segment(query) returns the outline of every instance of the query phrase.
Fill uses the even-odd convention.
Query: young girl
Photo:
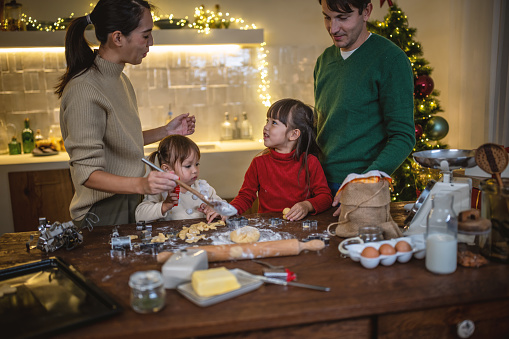
[[[312,108],[297,100],[291,99],[283,99],[274,103],[267,112],[267,122],[263,129],[264,145],[268,148],[260,155],[255,157],[245,175],[244,183],[237,196],[231,203],[241,214],[251,206],[258,194],[259,202],[258,213],[275,212],[282,212],[287,206],[291,210],[286,214],[286,218],[293,221],[302,219],[309,213],[317,214],[329,208],[332,202],[332,197],[322,168],[316,156],[318,148],[315,141],[316,137],[314,129],[314,116]]]
[[[152,152],[149,156],[149,160],[154,163],[159,163],[161,169],[167,172],[173,171],[180,179],[180,180],[198,191],[211,200],[223,200],[216,193],[214,189],[204,180],[198,180],[199,172],[199,167],[200,151],[197,145],[190,139],[184,136],[178,135],[172,135],[163,139],[159,144],[158,151]],[[175,220],[201,218],[206,217],[208,223],[218,216],[216,212],[197,197],[182,187],[181,186],[179,195],[174,191],[161,193],[154,195],[145,195],[143,202],[138,205],[136,209],[136,221],[144,220],[151,221],[160,219],[165,220]]]

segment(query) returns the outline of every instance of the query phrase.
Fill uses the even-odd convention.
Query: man
[[[315,108],[317,112],[317,142],[323,153],[320,159],[333,194],[335,194],[346,176],[351,173],[365,173],[371,170],[378,170],[391,174],[396,170],[412,150],[415,143],[415,129],[413,115],[413,75],[409,59],[400,48],[385,38],[368,32],[366,25],[372,11],[371,0],[319,0],[324,17],[325,26],[333,41],[334,45],[326,49],[316,62],[314,73]],[[335,196],[333,207],[339,203],[339,197]]]

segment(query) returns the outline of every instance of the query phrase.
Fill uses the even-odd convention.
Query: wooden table
[[[203,309],[192,303],[174,290],[167,290],[166,307],[158,313],[146,315],[137,314],[130,308],[128,280],[132,272],[162,268],[151,254],[137,255],[129,251],[125,259],[111,259],[109,239],[113,227],[95,227],[92,232],[84,231],[84,243],[72,251],[60,250],[47,255],[36,249],[27,254],[25,245],[30,233],[9,233],[0,237],[0,269],[16,264],[58,256],[74,266],[86,277],[124,306],[125,310],[115,317],[65,333],[60,337],[99,338],[156,338],[216,336],[222,338],[339,338],[402,338],[456,337],[456,325],[466,319],[474,321],[476,328],[472,338],[507,338],[509,329],[509,266],[495,263],[476,269],[459,267],[455,273],[442,276],[433,274],[425,269],[424,260],[413,259],[405,264],[397,263],[388,267],[382,266],[369,270],[348,258],[341,257],[338,248],[340,238],[332,238],[329,246],[319,252],[302,253],[298,256],[267,258],[263,260],[276,265],[283,265],[296,273],[299,282],[332,287],[329,293],[294,287],[267,284],[252,292]],[[240,268],[255,274],[262,274],[262,266],[249,260],[211,263],[210,267]],[[323,232],[334,220],[332,209],[320,215],[307,217],[319,221],[317,233]],[[300,240],[310,233],[302,230],[301,222],[287,222],[282,231],[292,233]],[[197,220],[152,223],[156,236],[159,228],[169,226],[179,229],[183,225],[190,225]],[[400,225],[404,217],[401,202],[392,205],[392,214]],[[120,225],[120,235],[139,234],[133,225]],[[265,219],[282,216],[277,214],[253,214],[248,217]]]

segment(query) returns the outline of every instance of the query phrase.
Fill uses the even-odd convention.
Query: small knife
[[[329,290],[330,292],[330,287],[326,287],[314,285],[306,284],[295,282],[288,282],[284,280],[275,278],[271,278],[264,276],[256,275],[250,274],[252,273],[244,272],[247,274],[252,277],[265,282],[275,284],[287,286],[293,286],[311,289],[328,292]]]

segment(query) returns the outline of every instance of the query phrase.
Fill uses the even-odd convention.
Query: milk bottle
[[[437,274],[447,274],[452,273],[456,270],[457,262],[457,217],[453,209],[453,195],[449,194],[438,194],[431,197],[432,207],[427,219],[426,246],[426,258],[425,265],[428,270]]]

